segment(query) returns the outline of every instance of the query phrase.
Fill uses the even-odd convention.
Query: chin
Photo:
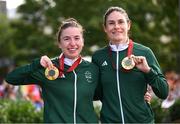
[[[69,56],[69,59],[75,59],[80,55],[77,55],[71,56],[73,55]]]
[[[115,38],[110,41],[112,41],[119,42],[123,40],[120,38]]]

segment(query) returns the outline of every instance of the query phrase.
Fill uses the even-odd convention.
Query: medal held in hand
[[[133,60],[132,52],[133,48],[133,43],[131,39],[128,46],[127,57],[124,58],[121,63],[122,67],[126,70],[130,70],[134,68],[135,64]]]
[[[121,62],[123,68],[126,70],[129,70],[134,68],[135,64],[132,57],[126,57],[122,60],[122,64]]]
[[[46,68],[45,73],[46,78],[50,80],[54,80],[57,79],[58,75],[59,77],[59,70],[54,66],[51,68]]]

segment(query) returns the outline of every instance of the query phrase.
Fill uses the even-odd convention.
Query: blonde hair
[[[76,27],[80,29],[82,34],[83,34],[83,30],[84,32],[82,25],[79,23],[78,22],[76,19],[72,18],[67,18],[69,19],[64,20],[59,28],[58,32],[57,33],[57,39],[59,43],[60,41],[60,37],[62,33],[62,31],[66,29],[67,28],[72,27]]]

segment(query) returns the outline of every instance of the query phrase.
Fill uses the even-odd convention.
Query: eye
[[[122,24],[126,21],[123,20],[118,20],[118,24]]]
[[[65,41],[67,41],[71,38],[67,37],[64,37],[63,40]]]
[[[108,25],[112,25],[116,22],[111,21],[110,22],[109,20]]]
[[[76,42],[78,40],[80,40],[80,38],[81,37],[77,36],[75,38]]]

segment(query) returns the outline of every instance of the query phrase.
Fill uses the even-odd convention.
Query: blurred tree
[[[15,31],[15,30],[11,28],[10,23],[6,16],[7,15],[1,14],[0,15],[0,50],[1,48],[0,53],[0,84],[2,83],[3,79],[3,78],[7,72],[8,71],[7,67],[13,64],[13,59],[16,52],[17,51],[16,46],[13,39],[11,38],[13,35]]]
[[[132,21],[132,25],[131,36],[135,41],[143,44],[152,48],[161,65],[163,69],[171,68],[173,69],[177,69],[177,60],[180,48],[178,38],[178,0],[168,1],[170,0],[152,0],[148,1],[140,0],[132,1],[120,0],[25,0],[25,3],[18,8],[18,12],[21,14],[21,18],[17,21],[14,21],[11,25],[16,31],[13,39],[19,52],[16,56],[16,58],[19,62],[24,60],[27,61],[27,58],[31,59],[39,56],[45,54],[52,56],[59,54],[59,50],[56,44],[56,33],[61,21],[66,18],[71,17],[75,18],[84,26],[85,30],[85,47],[82,55],[91,55],[97,48],[102,47],[108,43],[106,37],[105,33],[103,32],[102,19],[104,13],[106,9],[110,6],[120,6],[127,10],[129,16]]]
[[[11,28],[10,23],[4,14],[1,14],[0,17],[1,24],[0,25],[0,48],[1,46],[0,58],[5,58],[7,56],[11,57],[9,58],[13,57],[13,52],[14,54],[16,50],[15,45],[13,41],[14,40],[10,38],[13,36],[14,31],[15,30]]]

